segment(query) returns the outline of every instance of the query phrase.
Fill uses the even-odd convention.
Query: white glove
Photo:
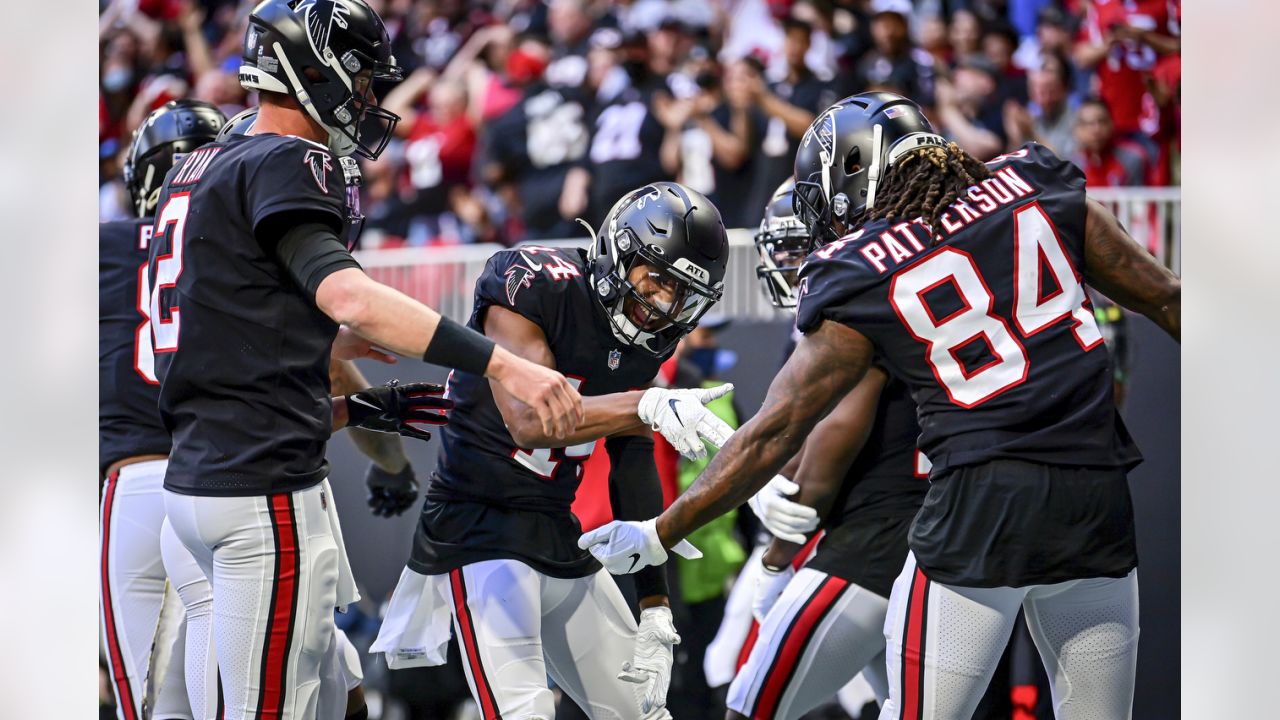
[[[752,613],[758,623],[763,624],[768,614],[791,580],[795,575],[795,569],[789,564],[781,570],[775,571],[763,566],[756,575],[752,601]]]
[[[682,641],[674,628],[671,611],[668,607],[656,606],[641,611],[632,660],[624,664],[618,678],[625,681],[644,685],[641,711],[647,715],[652,711],[665,707],[673,662],[673,646]]]
[[[581,536],[578,542],[579,548],[588,550],[610,573],[617,575],[631,573],[648,566],[661,564],[667,560],[667,554],[658,537],[656,530],[656,518],[645,521],[613,521]],[[686,540],[682,540],[671,549],[685,559],[696,559],[702,557],[702,553]]]
[[[815,530],[819,522],[816,509],[794,502],[787,497],[798,492],[800,486],[781,475],[775,475],[773,479],[748,501],[749,506],[768,531],[781,540],[803,545],[808,539],[805,534]]]
[[[637,414],[642,421],[664,436],[681,455],[692,460],[704,459],[708,454],[703,439],[718,449],[727,441],[734,431],[726,422],[705,408],[706,404],[727,394],[733,390],[733,384],[727,383],[713,388],[685,389],[649,388],[642,396],[639,402]]]

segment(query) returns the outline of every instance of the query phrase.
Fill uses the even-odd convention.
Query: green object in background
[[[692,604],[714,599],[724,594],[729,579],[737,574],[746,559],[745,551],[734,535],[737,509],[721,516],[690,534],[687,539],[704,554],[699,560],[689,560],[676,556],[684,603]],[[708,457],[702,460],[691,461],[681,457],[678,462],[678,487],[681,494],[691,486],[715,454],[716,449],[708,444]],[[711,402],[706,407],[736,430],[740,423],[733,405],[733,391]],[[704,381],[701,386],[708,388],[719,386],[722,382]]]

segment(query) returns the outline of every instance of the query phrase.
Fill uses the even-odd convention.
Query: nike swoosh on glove
[[[704,406],[710,402],[726,395],[734,389],[730,382],[711,388],[680,389],[656,388],[647,389],[639,401],[637,413],[640,420],[662,435],[683,456],[693,461],[707,457],[705,441],[718,449],[724,445],[735,430]]]
[[[645,609],[641,611],[632,660],[624,664],[617,677],[624,681],[644,685],[641,712],[646,714],[666,706],[673,662],[673,646],[680,643],[681,639],[674,627],[671,610],[667,607],[658,606]]]
[[[798,493],[799,485],[781,475],[776,475],[748,501],[748,505],[768,531],[779,539],[796,544],[804,544],[808,539],[806,534],[815,530],[819,523],[816,509],[793,501],[787,497]]]
[[[656,518],[645,521],[614,521],[582,535],[578,542],[579,547],[588,551],[611,573],[616,575],[632,573],[645,567],[662,564],[667,558],[667,552],[663,547],[656,532]],[[688,560],[702,557],[702,553],[685,539],[673,546],[672,551]]]
[[[443,411],[453,408],[453,401],[442,396],[445,390],[444,386],[432,383],[420,382],[399,385],[397,380],[393,380],[382,386],[370,388],[345,396],[348,415],[347,427],[356,427],[380,432],[397,433],[403,436],[429,441],[431,433],[421,428],[417,425],[442,426],[449,421]]]

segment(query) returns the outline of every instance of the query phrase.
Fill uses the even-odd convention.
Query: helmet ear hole
[[[860,148],[855,146],[846,156],[843,169],[846,176],[850,176],[857,173],[861,168]]]

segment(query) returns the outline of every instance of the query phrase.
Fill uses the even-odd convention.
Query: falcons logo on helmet
[[[303,161],[309,168],[313,178],[322,192],[327,192],[327,181],[328,173],[333,170],[332,165],[331,157],[327,152],[316,149],[310,149],[305,155]]]
[[[506,293],[510,304],[514,305],[515,298],[518,292],[521,287],[529,287],[532,283],[533,271],[519,265],[515,265],[508,269],[505,274],[506,278]]]

